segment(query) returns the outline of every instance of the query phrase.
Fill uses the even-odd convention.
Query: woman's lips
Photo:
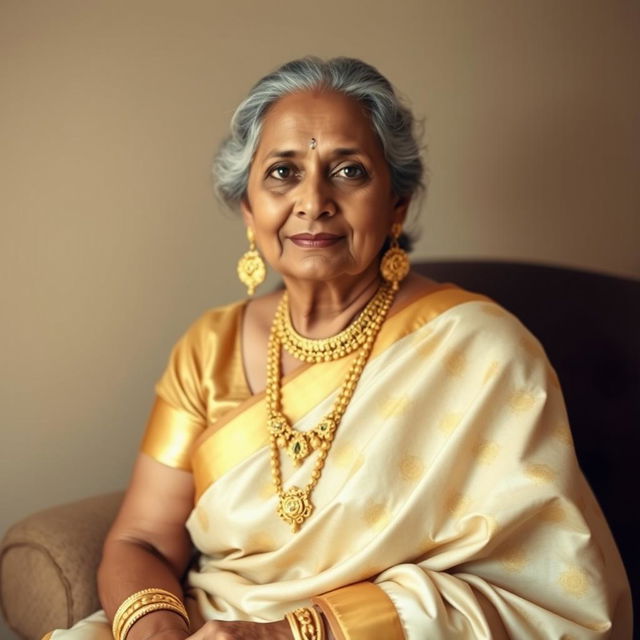
[[[298,234],[293,236],[289,236],[289,239],[297,246],[304,248],[323,248],[328,247],[338,242],[343,237],[338,235],[323,233],[318,234]]]

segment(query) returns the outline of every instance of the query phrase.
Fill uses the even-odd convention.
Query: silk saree
[[[279,518],[271,476],[264,393],[251,396],[242,370],[241,329],[243,302],[208,311],[194,322],[173,349],[166,370],[156,386],[157,397],[140,450],[167,465],[193,472],[196,489],[195,505],[186,525],[200,554],[186,581],[187,604],[197,619],[273,621],[292,609],[314,603],[322,609],[336,638],[352,640],[535,638],[573,639],[631,638],[631,599],[624,568],[605,519],[577,463],[559,381],[539,342],[515,317],[489,299],[446,283],[395,311],[385,322],[337,433],[320,480],[312,495],[313,513],[296,534]],[[282,381],[283,409],[297,430],[311,429],[330,408],[354,355],[332,362],[302,366]],[[107,619],[100,611],[70,630],[51,633],[53,640],[103,640],[111,637]],[[313,454],[298,468],[281,455],[284,487],[307,485],[315,458]]]

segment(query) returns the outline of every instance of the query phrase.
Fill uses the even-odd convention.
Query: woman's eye
[[[293,175],[293,171],[291,167],[285,165],[281,165],[275,167],[270,170],[268,176],[280,180],[285,180],[289,178]]]
[[[362,166],[358,165],[348,165],[338,170],[337,174],[341,174],[344,178],[354,179],[361,178],[366,176],[366,172]]]

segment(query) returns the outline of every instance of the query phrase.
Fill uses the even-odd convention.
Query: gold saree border
[[[333,635],[339,640],[369,640],[373,638],[383,638],[387,640],[404,640],[405,636],[396,608],[387,594],[377,585],[371,582],[359,582],[312,598],[312,603],[318,606],[327,619]]]
[[[266,422],[265,393],[253,396],[220,419],[203,433],[193,449],[192,464],[194,475],[196,503],[208,487],[233,468],[269,443]],[[469,301],[491,301],[487,296],[466,291],[451,283],[443,283],[414,300],[410,300],[386,320],[381,329],[371,355],[371,360],[401,339],[412,333],[450,308]],[[282,380],[282,404],[286,414],[294,424],[339,387],[357,353],[335,361],[311,365],[303,365]]]
[[[194,443],[203,430],[202,423],[192,419],[184,412],[176,409],[161,398],[156,396],[143,438],[140,450],[162,463],[171,467],[191,471],[191,455]]]

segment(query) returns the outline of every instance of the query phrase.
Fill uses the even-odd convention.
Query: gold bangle
[[[183,606],[164,602],[144,605],[135,611],[135,613],[125,620],[119,629],[115,640],[125,640],[128,633],[133,625],[144,616],[155,611],[165,610],[174,612],[180,616],[184,621],[188,630],[189,626],[189,619]]]
[[[302,640],[302,636],[300,635],[300,631],[297,620],[292,612],[285,613],[285,618],[289,624],[293,636],[293,640]]]
[[[122,627],[126,624],[127,620],[143,607],[152,604],[166,604],[181,607],[182,603],[177,599],[158,594],[151,594],[149,595],[144,595],[136,600],[126,609],[122,613],[117,622],[114,638],[120,638],[122,634]]]
[[[182,603],[179,599],[172,594],[163,590],[149,589],[138,593],[129,598],[122,604],[127,606],[121,606],[114,617],[113,632],[114,638],[119,640],[123,637],[123,628],[131,617],[138,612],[141,608],[151,604],[165,604],[175,606],[184,610]],[[186,610],[183,614],[186,615]]]
[[[155,604],[149,604],[142,607],[127,620],[124,624],[117,640],[125,640],[128,633],[133,625],[142,618],[152,612],[162,610],[167,610],[172,611],[180,615],[185,621],[188,627],[189,621],[183,606],[178,606],[167,603],[157,603]]]
[[[134,593],[124,600],[114,615],[112,627],[112,633],[114,638],[118,638],[118,631],[124,621],[143,604],[154,601],[154,595],[156,600],[161,598],[178,603],[181,601],[173,594],[163,589],[155,588],[148,588]]]
[[[289,624],[295,640],[324,640],[324,627],[318,613],[312,606],[311,608],[299,608],[286,614],[285,617]]]
[[[153,589],[147,589],[134,593],[124,600],[115,612],[112,624],[112,634],[114,638],[118,637],[117,631],[121,624],[120,624],[123,617],[128,608],[139,598],[144,595],[155,590]]]
[[[112,633],[115,640],[124,640],[126,633],[124,630],[126,626],[128,630],[133,623],[128,624],[131,619],[139,613],[141,609],[151,605],[162,605],[153,610],[163,608],[170,609],[181,615],[189,626],[189,620],[183,604],[180,599],[170,592],[163,589],[155,588],[149,588],[137,592],[128,597],[119,607],[114,616],[112,627]],[[142,616],[134,618],[137,620]]]
[[[315,607],[311,606],[309,609],[314,620],[315,625],[316,629],[316,636],[317,640],[325,640],[325,631],[324,622],[322,619],[321,615]]]

